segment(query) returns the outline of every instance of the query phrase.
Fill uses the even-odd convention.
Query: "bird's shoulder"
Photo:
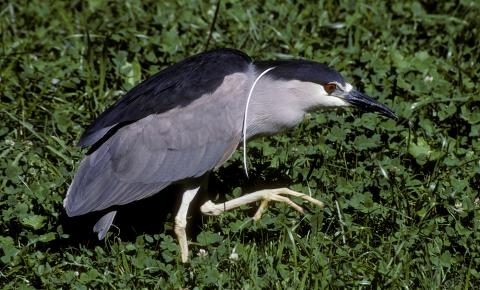
[[[89,126],[80,140],[77,146],[89,146],[94,144],[107,134],[112,127],[128,124],[153,114],[161,114],[174,108],[186,106],[205,95],[214,92],[222,83],[225,77],[236,73],[247,72],[252,61],[248,55],[238,50],[223,48],[195,55],[171,66],[154,75],[138,85],[128,92],[112,106],[105,111]]]

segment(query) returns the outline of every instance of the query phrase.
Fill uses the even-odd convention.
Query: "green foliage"
[[[210,32],[217,2],[197,1],[133,1],[119,2],[91,0],[87,1],[12,1],[0,4],[0,220],[0,289],[66,288],[84,289],[109,288],[127,289],[210,288],[318,288],[337,287],[478,289],[480,285],[480,117],[479,64],[480,7],[477,1],[438,2],[324,1],[314,4],[307,1],[222,1],[216,23]],[[321,61],[333,66],[364,91],[393,108],[401,118],[398,122],[372,114],[348,110],[312,114],[295,132],[252,142],[249,146],[250,182],[243,177],[239,152],[216,175],[222,186],[211,190],[231,198],[260,184],[281,184],[313,195],[326,203],[324,211],[313,207],[304,217],[281,204],[273,205],[258,223],[251,220],[251,210],[237,210],[218,217],[204,219],[201,233],[191,237],[192,261],[184,265],[179,262],[179,250],[169,223],[162,232],[139,233],[132,242],[110,235],[104,244],[95,245],[71,240],[61,225],[62,200],[83,153],[73,146],[89,122],[133,86],[166,66],[205,49],[211,31],[210,47],[236,47],[259,59],[301,57]]]

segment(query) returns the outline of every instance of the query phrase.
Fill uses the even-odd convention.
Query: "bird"
[[[137,85],[101,114],[86,128],[77,145],[82,148],[89,147],[75,174],[64,199],[63,205],[68,216],[77,216],[96,211],[106,212],[93,227],[93,231],[98,234],[98,239],[104,238],[113,222],[119,206],[159,194],[169,185],[180,184],[184,188],[180,206],[174,220],[174,232],[178,240],[182,262],[188,262],[189,250],[186,232],[188,208],[199,191],[204,190],[209,173],[223,165],[242,144],[246,153],[246,142],[259,137],[273,135],[293,128],[301,123],[307,113],[323,110],[352,106],[390,118],[398,118],[391,109],[356,89],[338,72],[329,66],[311,60],[299,59],[257,61],[241,51],[230,48],[220,48],[191,56],[159,72]],[[202,214],[214,216],[246,204],[261,202],[253,219],[258,220],[271,201],[283,202],[302,213],[303,208],[289,198],[296,197],[321,207],[324,203],[308,195],[285,188],[275,188],[256,191],[226,202],[216,204],[210,200],[200,206]]]

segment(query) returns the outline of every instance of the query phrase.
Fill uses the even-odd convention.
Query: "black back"
[[[294,80],[317,83],[323,85],[330,82],[335,81],[343,85],[345,84],[343,77],[335,70],[325,65],[313,61],[303,60],[281,60],[279,61],[262,61],[254,62],[255,66],[261,70],[271,67],[277,67],[269,72],[268,71],[268,76],[275,79]]]
[[[245,72],[252,61],[249,56],[240,51],[232,49],[217,49],[190,57],[161,71],[138,85],[128,92],[118,101],[99,116],[87,129],[76,146],[91,146],[101,139],[93,133],[103,129],[118,124],[113,130],[153,114],[159,114],[175,107],[185,106],[204,95],[212,92],[220,86],[225,76],[238,72]]]

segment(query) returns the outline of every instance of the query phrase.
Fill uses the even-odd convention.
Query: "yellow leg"
[[[188,190],[183,194],[182,198],[182,202],[175,218],[175,225],[174,230],[178,240],[180,248],[182,262],[184,263],[188,261],[188,252],[189,254],[186,232],[187,218],[188,208],[191,202],[197,193],[200,188],[197,188],[192,190]]]

